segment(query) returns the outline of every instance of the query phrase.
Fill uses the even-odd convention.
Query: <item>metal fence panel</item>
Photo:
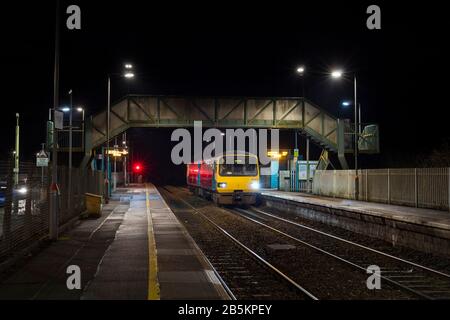
[[[444,210],[449,210],[449,168],[422,168],[417,170],[417,194],[418,200],[417,206],[425,208],[430,208]]]
[[[376,170],[367,170],[367,197],[368,201],[387,203],[389,202],[389,185],[388,176],[389,169],[378,169]],[[360,192],[361,195],[363,192]]]
[[[349,199],[355,199],[354,189],[355,185],[355,181],[358,181],[359,193],[358,199],[365,201],[443,210],[450,210],[450,182],[449,178],[450,172],[449,168],[404,168],[402,169],[376,169],[358,170],[358,180],[355,179],[354,170],[322,171],[316,171],[313,182],[313,193],[319,195],[344,198]]]
[[[391,204],[410,206],[415,206],[415,169],[390,169],[389,172],[390,193],[388,201]]]
[[[49,230],[49,178],[52,174],[48,168],[37,168],[35,163],[21,163],[18,186],[14,184],[13,162],[8,162],[0,162],[0,262],[40,239],[48,236]],[[70,192],[68,186],[68,169],[60,166],[58,173],[60,192],[59,203],[59,223],[62,225],[76,217],[85,210],[85,199],[84,195],[86,192],[103,195],[103,173],[88,170],[72,169],[72,187]]]
[[[354,199],[355,193],[355,187],[354,183],[355,179],[355,170],[319,170],[315,172],[313,180],[313,193],[333,197],[337,197],[350,199]]]

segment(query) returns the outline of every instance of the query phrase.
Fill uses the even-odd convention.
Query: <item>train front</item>
[[[259,168],[257,156],[249,154],[228,154],[218,158],[215,168],[216,191],[212,196],[215,203],[227,205],[251,205],[256,203],[260,190]]]

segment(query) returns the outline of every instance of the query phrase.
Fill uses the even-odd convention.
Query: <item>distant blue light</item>
[[[342,106],[345,107],[347,107],[351,105],[351,102],[345,101],[346,102],[342,102]]]

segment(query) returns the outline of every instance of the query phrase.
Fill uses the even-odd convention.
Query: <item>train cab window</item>
[[[220,164],[219,168],[219,172],[220,176],[256,176],[257,174],[257,165],[255,164],[247,164],[243,163],[243,164],[236,163],[234,164]]]

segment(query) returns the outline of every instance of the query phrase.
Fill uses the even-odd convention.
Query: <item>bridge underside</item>
[[[300,98],[220,98],[216,97],[206,98],[130,95],[111,107],[110,132],[111,137],[118,135],[130,128],[136,127],[167,128],[190,127],[194,125],[194,121],[202,121],[204,127],[228,128],[243,128],[294,129],[299,130],[323,148],[329,151],[338,153],[342,166],[346,168],[344,153],[353,151],[345,148],[352,143],[346,143],[344,122],[332,116],[306,99]],[[93,117],[86,129],[86,150],[87,154],[107,141],[107,114],[105,110]]]

